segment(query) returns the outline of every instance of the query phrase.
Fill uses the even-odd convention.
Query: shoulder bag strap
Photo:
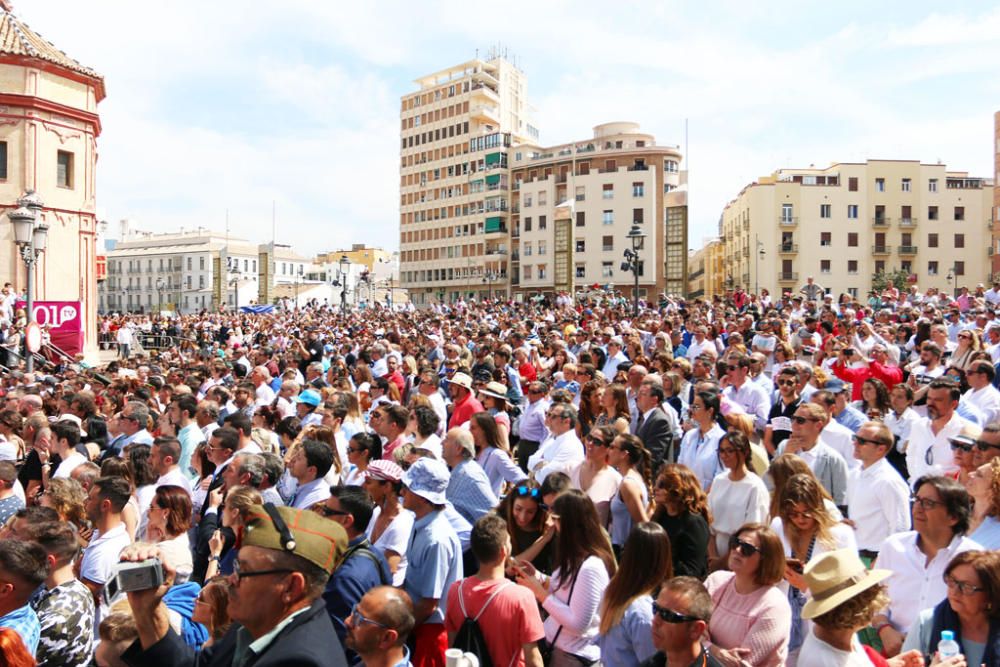
[[[507,586],[512,584],[512,582],[505,580],[503,584],[497,587],[495,591],[491,594],[480,611],[473,620],[478,622],[478,620],[492,602],[497,595],[504,590]]]
[[[563,628],[562,624],[560,624],[554,637],[550,645],[554,648]],[[567,605],[570,604],[577,579],[575,576],[573,582],[571,585],[571,587],[567,601]],[[579,572],[578,571],[577,576],[578,576]]]

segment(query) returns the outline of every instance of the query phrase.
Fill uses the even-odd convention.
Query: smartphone
[[[801,574],[804,572],[804,566],[800,559],[793,558],[786,559],[786,564],[789,568],[798,573]]]

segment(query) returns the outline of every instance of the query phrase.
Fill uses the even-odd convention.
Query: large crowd
[[[864,299],[828,293],[810,278],[799,290],[776,297],[736,289],[713,299],[668,298],[638,305],[609,292],[528,302],[466,301],[420,309],[377,304],[347,311],[321,304],[257,313],[208,312],[175,316],[114,314],[101,318],[101,339],[117,345],[118,360],[99,367],[59,360],[29,373],[9,354],[0,382],[0,648],[5,664],[115,667],[297,665],[478,665],[742,666],[1000,665],[1000,285],[950,294],[890,285]],[[0,334],[14,351],[25,318],[7,287],[0,297]],[[143,333],[156,335],[156,349],[139,345]]]

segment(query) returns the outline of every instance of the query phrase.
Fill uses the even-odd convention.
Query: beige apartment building
[[[633,247],[627,235],[635,222],[646,236],[639,252],[640,269],[639,298],[656,298],[661,291],[681,295],[687,292],[687,202],[679,148],[672,146],[657,146],[653,135],[641,132],[636,123],[616,122],[597,125],[591,138],[546,148],[527,143],[515,146],[511,163],[512,190],[510,275],[513,298],[522,299],[566,291],[572,293],[592,285],[611,286],[631,297],[633,290],[633,273],[623,270],[624,251]]]
[[[1000,224],[1000,177],[1000,110],[994,114],[994,127],[993,146],[995,158],[994,167],[993,208],[993,224],[990,253],[991,257],[991,270],[995,279],[1000,275]]]
[[[836,163],[825,169],[782,169],[745,187],[725,208],[719,228],[725,248],[723,279],[727,287],[740,285],[749,290],[768,289],[773,295],[786,291],[796,292],[810,275],[836,297],[842,293],[866,298],[873,274],[900,269],[910,274],[910,281],[923,290],[930,287],[949,290],[990,280],[993,181],[947,170],[946,165],[900,160],[869,160],[864,163]]]
[[[400,231],[400,280],[417,306],[472,296],[483,298],[492,291],[507,290],[510,201],[508,158],[511,144],[537,139],[537,130],[529,124],[526,77],[516,66],[496,53],[483,60],[475,59],[417,79],[418,90],[401,98]]]
[[[689,257],[688,264],[689,271],[687,297],[694,299],[699,298],[710,300],[716,296],[725,295],[725,283],[723,278],[725,274],[725,246],[722,239],[714,238],[704,242],[702,247],[692,252]]]

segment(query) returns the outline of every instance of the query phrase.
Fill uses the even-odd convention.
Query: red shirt
[[[519,367],[518,371],[523,383],[527,383],[534,382],[537,378],[537,372],[534,366],[530,362],[526,362]]]
[[[448,428],[454,428],[468,422],[473,414],[484,411],[482,404],[469,392],[464,399],[454,404],[453,412],[448,424]]]
[[[446,632],[457,632],[465,619],[459,599],[460,587],[465,610],[469,617],[474,618],[482,611],[478,622],[494,665],[522,667],[524,663],[522,645],[540,640],[545,636],[544,627],[533,594],[525,587],[508,582],[504,579],[483,581],[475,575],[452,584],[447,594],[445,628]],[[484,610],[486,602],[499,586],[505,586]]]

